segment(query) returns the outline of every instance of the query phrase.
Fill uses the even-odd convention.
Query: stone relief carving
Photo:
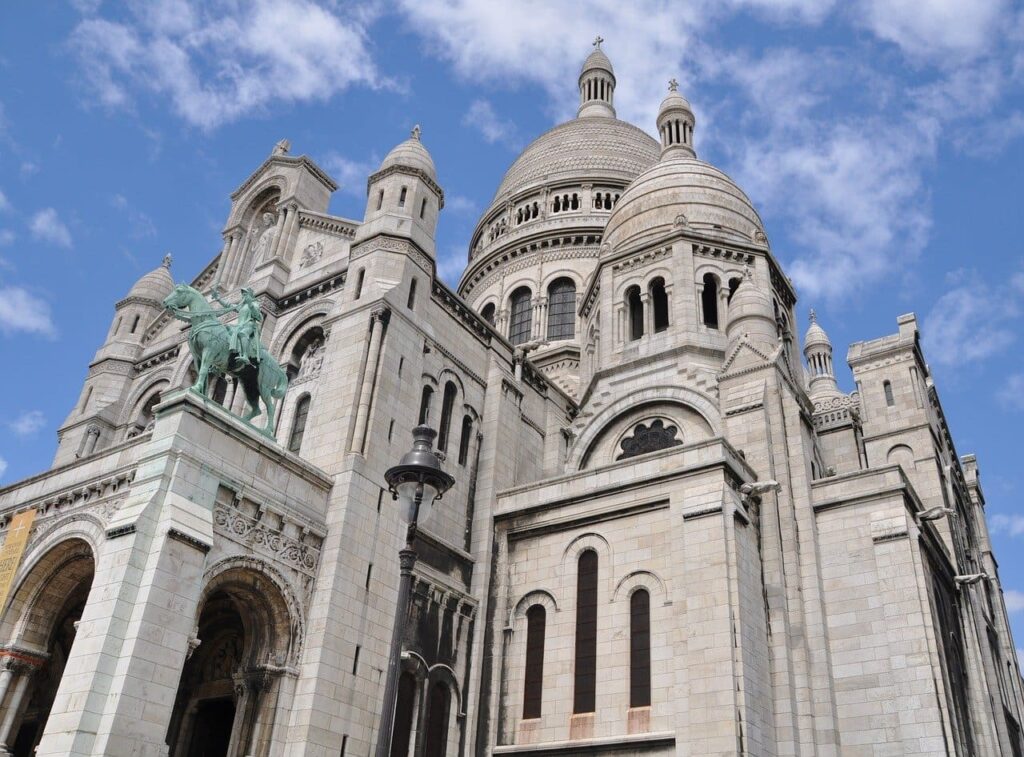
[[[285,565],[289,566],[310,577],[314,576],[319,560],[320,552],[319,547],[286,535],[283,530],[263,522],[261,518],[247,515],[234,507],[218,504],[214,511],[214,527],[216,532],[246,547],[274,558]]]
[[[275,213],[266,211],[261,214],[262,231],[255,223],[250,232],[252,259],[257,262],[267,259],[271,251],[276,228],[277,217]]]
[[[319,339],[309,345],[302,357],[296,377],[296,381],[309,378],[318,375],[322,366],[324,357],[324,341]]]
[[[300,267],[305,267],[313,264],[320,260],[323,254],[323,244],[319,240],[314,243],[310,244],[305,247],[300,261]]]

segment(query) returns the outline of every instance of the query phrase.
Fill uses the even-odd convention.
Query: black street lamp
[[[419,522],[426,520],[434,503],[455,483],[455,479],[441,469],[439,458],[431,448],[436,432],[428,426],[420,425],[413,429],[413,448],[402,457],[400,463],[384,472],[391,496],[399,503],[399,517],[403,523],[408,524],[405,545],[399,552],[400,566],[400,580],[395,620],[389,655],[382,714],[377,742],[376,757],[390,757],[397,693],[398,673],[404,624],[404,615],[407,611],[411,587],[412,572],[417,558],[414,542]]]

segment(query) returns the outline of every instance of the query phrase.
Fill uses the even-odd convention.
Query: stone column
[[[15,668],[12,674],[16,679],[11,697],[0,727],[0,755],[12,755],[11,749],[16,734],[14,730],[15,725],[22,708],[34,668],[23,663],[15,663]]]
[[[277,251],[277,255],[284,259],[285,263],[289,263],[289,258],[297,236],[299,215],[298,207],[296,203],[290,203],[287,207],[288,214],[283,234],[283,239]]]
[[[390,312],[387,308],[378,308],[371,313],[371,336],[363,376],[358,395],[357,410],[352,442],[350,450],[361,454],[364,442],[369,408],[376,377],[383,330]]]
[[[643,291],[640,296],[643,309],[644,325],[644,336],[651,336],[654,332],[654,322],[652,302],[649,291]]]
[[[3,666],[0,670],[0,705],[3,701],[13,677],[13,672],[11,668],[12,664],[12,660],[8,657],[2,662]]]
[[[719,329],[724,333],[728,324],[729,292],[727,284],[719,288],[718,295],[718,323]]]
[[[242,262],[244,243],[243,245],[244,235],[242,229],[237,229],[230,234],[229,241],[229,249],[225,263],[226,267],[224,274],[219,280],[229,285],[237,281]]]
[[[86,436],[84,445],[81,457],[87,457],[95,451],[100,433],[99,427],[91,424],[86,431]]]

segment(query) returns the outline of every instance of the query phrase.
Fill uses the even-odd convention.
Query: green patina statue
[[[232,375],[243,387],[250,408],[241,419],[248,422],[260,414],[260,399],[266,407],[267,421],[262,431],[273,439],[276,401],[284,396],[288,382],[287,374],[259,341],[263,315],[251,289],[243,289],[241,299],[237,304],[226,303],[215,288],[212,294],[223,309],[215,310],[198,290],[183,283],[178,285],[162,303],[175,317],[188,323],[190,327],[188,341],[198,379],[190,389],[208,398],[207,387],[210,376]],[[219,316],[235,311],[239,315],[234,325],[220,323]]]

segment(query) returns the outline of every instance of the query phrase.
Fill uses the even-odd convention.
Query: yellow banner
[[[36,509],[32,508],[15,515],[11,520],[4,543],[0,551],[0,613],[5,609],[10,589],[25,549],[36,513]]]

